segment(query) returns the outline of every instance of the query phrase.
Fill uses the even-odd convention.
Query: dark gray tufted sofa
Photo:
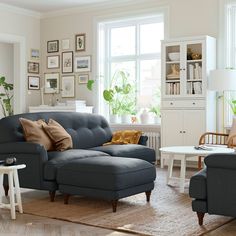
[[[14,155],[17,159],[18,163],[25,163],[27,167],[19,172],[20,183],[21,187],[43,190],[49,190],[52,202],[54,200],[55,192],[61,184],[62,187],[61,192],[69,191],[68,186],[72,181],[74,185],[83,185],[85,191],[81,188],[73,189],[70,194],[94,195],[95,191],[104,188],[98,180],[97,185],[95,180],[91,179],[93,175],[91,171],[95,173],[98,169],[100,174],[93,177],[99,179],[104,171],[113,175],[115,172],[120,175],[120,179],[116,178],[107,191],[97,191],[97,195],[104,198],[112,200],[131,195],[139,192],[152,190],[155,177],[155,169],[151,163],[155,162],[155,151],[143,145],[117,145],[101,146],[105,143],[111,141],[112,133],[108,123],[102,116],[93,114],[66,112],[43,112],[39,113],[28,113],[16,115],[4,118],[0,120],[0,159],[4,159],[9,156]],[[38,144],[25,142],[21,125],[19,121],[20,116],[32,120],[45,119],[47,122],[50,117],[61,124],[71,136],[73,141],[73,149],[62,152],[47,152],[42,145]],[[130,182],[130,186],[124,185],[123,182],[127,182],[120,173],[128,173],[127,180],[131,176],[130,172],[138,174],[132,176],[136,182]],[[81,165],[83,171],[87,171],[88,175],[77,174],[73,178],[71,172],[76,169],[77,173],[81,173]],[[117,188],[127,188],[129,191],[117,192]],[[147,179],[143,178],[143,168],[148,174]],[[140,142],[145,143],[145,137],[142,137]],[[78,182],[78,178],[83,179],[83,183]],[[5,191],[7,195],[7,186],[5,183]],[[91,193],[86,192],[90,187]],[[116,186],[114,193],[114,184]],[[112,174],[110,169],[113,170]]]

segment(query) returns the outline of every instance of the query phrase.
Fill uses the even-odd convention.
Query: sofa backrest
[[[102,144],[111,140],[112,134],[111,130],[108,123],[105,118],[101,116],[96,114],[92,114],[72,112],[40,112],[38,113],[30,113],[20,114],[12,116],[6,117],[0,120],[0,143],[13,142],[25,141],[22,127],[20,123],[19,118],[21,117],[32,120],[44,119],[47,122],[51,118],[55,120],[63,126],[67,132],[71,135],[73,142],[73,148],[77,149],[79,148],[83,149],[102,145]]]

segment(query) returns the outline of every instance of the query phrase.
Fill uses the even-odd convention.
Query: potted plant
[[[108,102],[110,110],[110,116],[111,122],[117,121],[118,114],[119,115],[121,115],[122,121],[124,123],[129,123],[131,119],[130,120],[130,115],[135,113],[135,103],[134,96],[131,94],[135,92],[134,87],[128,81],[129,74],[126,72],[122,70],[117,70],[114,74],[111,80],[110,87],[110,88],[104,90],[103,92],[103,96],[104,100]]]
[[[7,83],[5,77],[3,76],[1,77],[0,78],[0,87],[2,87],[4,92],[1,92],[0,95],[0,102],[2,109],[3,114],[5,117],[8,116],[13,115],[13,109],[12,104],[13,94],[12,96],[11,92],[13,89],[13,84],[9,83]]]
[[[160,109],[160,105],[159,104],[155,106],[152,106],[149,111],[150,112],[154,114],[154,122],[155,124],[159,124],[160,122],[160,116],[161,114]]]

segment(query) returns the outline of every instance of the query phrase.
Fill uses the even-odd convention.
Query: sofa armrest
[[[139,140],[138,144],[145,146],[147,146],[147,144],[148,136],[146,136],[142,135]]]
[[[21,170],[19,170],[19,175],[20,183],[21,187],[37,189],[42,189],[44,176],[44,164],[48,161],[48,157],[47,152],[43,146],[39,144],[26,142],[16,142],[14,143],[1,143],[0,146],[0,160],[4,160],[7,157],[12,156],[16,157],[17,161],[17,164],[26,164],[26,168]],[[6,183],[7,179],[5,177],[4,182]]]
[[[44,147],[43,145],[35,143],[25,142],[13,142],[11,143],[1,143],[0,146],[0,154],[8,154],[10,153],[15,154],[19,153],[36,154],[41,154],[45,157],[46,155],[46,161],[47,159],[47,152]]]
[[[204,169],[203,169],[192,176],[190,180],[189,193],[189,194],[191,198],[199,199],[203,200],[207,198],[207,171],[205,167]]]
[[[232,154],[234,153],[230,154],[212,154],[208,156],[204,159],[204,161],[207,167],[213,168],[230,169],[236,169],[236,154]]]

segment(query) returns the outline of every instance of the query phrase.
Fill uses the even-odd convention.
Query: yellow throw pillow
[[[34,121],[27,119],[23,118],[19,118],[21,124],[23,128],[24,134],[24,136],[27,142],[29,142],[38,143],[43,145],[47,151],[51,151],[54,150],[53,145],[53,143],[49,136],[44,132],[43,125],[46,124],[44,120],[40,120]]]
[[[57,151],[64,151],[68,149],[71,149],[73,145],[72,143],[72,139],[70,135],[67,132],[59,123],[52,119],[49,119],[49,120],[48,124],[44,123],[43,126],[43,127],[45,131],[52,140]]]
[[[114,132],[112,138],[111,142],[109,142],[102,145],[117,144],[138,144],[140,138],[142,134],[142,132],[141,131],[133,130],[121,130],[123,131],[118,131]]]

